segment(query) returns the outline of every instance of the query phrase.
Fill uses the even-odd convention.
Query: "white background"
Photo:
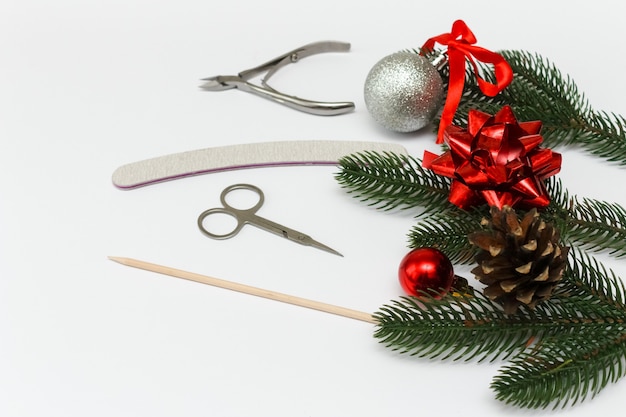
[[[610,386],[598,397],[566,411],[527,411],[508,407],[494,400],[489,383],[503,363],[450,363],[393,354],[376,341],[370,324],[221,290],[121,266],[106,259],[108,255],[132,257],[369,312],[401,295],[395,270],[407,249],[407,234],[415,221],[411,212],[382,212],[368,207],[346,194],[333,178],[337,167],[266,168],[212,174],[122,192],[111,185],[111,173],[120,165],[155,156],[214,146],[280,140],[367,140],[399,143],[420,158],[424,149],[439,150],[430,131],[400,136],[378,128],[367,113],[362,97],[363,81],[373,64],[391,52],[420,46],[429,37],[449,31],[453,20],[464,19],[477,36],[479,45],[492,49],[523,49],[543,54],[574,79],[595,108],[626,115],[623,42],[626,32],[618,1],[521,2],[453,1],[268,1],[0,0],[0,415],[9,417],[146,416],[318,416],[501,415],[522,416],[548,414],[575,416],[608,413],[623,405],[626,380]],[[353,114],[327,118],[304,114],[239,91],[203,92],[198,89],[200,77],[240,72],[303,44],[328,39],[352,42],[351,53],[318,55],[278,71],[272,82],[277,89],[307,98],[330,101],[353,100],[357,107]],[[217,205],[220,189],[237,182],[251,182],[265,190],[266,203],[259,214],[303,231],[345,254],[343,258],[297,245],[250,227],[229,241],[212,241],[199,233],[194,222],[202,210]],[[575,194],[626,204],[623,188],[626,171],[572,148],[565,150],[561,180]],[[624,260],[608,264],[626,277]]]

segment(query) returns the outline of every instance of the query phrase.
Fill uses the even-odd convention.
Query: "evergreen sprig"
[[[564,274],[563,281],[564,285],[561,288],[562,297],[572,300],[576,297],[585,299],[591,298],[595,305],[603,304],[610,307],[613,311],[626,312],[626,287],[619,277],[611,270],[607,268],[593,257],[574,247],[571,252],[569,265]]]
[[[445,211],[437,212],[429,215],[413,226],[408,235],[409,241],[409,247],[413,248],[424,247],[434,247],[445,253],[451,261],[456,263],[465,264],[472,262],[476,254],[476,248],[469,244],[467,237],[469,233],[476,231],[480,226],[480,219],[486,215],[483,209],[469,212],[454,208],[449,208]]]
[[[384,306],[374,315],[379,322],[375,335],[382,343],[399,352],[423,357],[456,360],[482,360],[511,359],[493,379],[491,386],[499,400],[512,405],[529,408],[556,407],[575,404],[599,393],[604,387],[626,375],[626,287],[618,276],[591,255],[601,251],[617,258],[626,258],[626,210],[617,204],[571,195],[558,180],[551,178],[545,183],[552,204],[540,213],[543,220],[552,224],[560,232],[560,244],[570,247],[567,268],[551,299],[531,309],[523,307],[514,314],[505,314],[500,305],[481,294],[448,294],[439,299],[428,297],[403,297]],[[626,119],[616,114],[594,110],[572,79],[560,72],[555,65],[539,55],[521,51],[501,51],[514,71],[513,82],[496,97],[486,97],[478,87],[472,68],[468,67],[464,93],[454,120],[457,125],[466,125],[469,111],[474,109],[494,114],[505,105],[511,106],[518,119],[526,121],[541,120],[545,147],[578,146],[606,160],[626,166]],[[487,215],[486,206],[465,212],[446,201],[450,191],[450,180],[422,168],[420,159],[371,152],[343,157],[336,178],[341,185],[363,202],[384,210],[414,208],[419,221],[409,233],[409,247],[437,247],[456,263],[470,263],[477,250],[468,242],[467,235],[481,228],[481,219]],[[490,68],[479,63],[479,70],[484,78],[494,81]],[[439,70],[447,88],[448,68],[444,66]]]
[[[608,273],[604,268],[581,255],[571,257],[571,266],[553,302],[540,304],[533,310],[523,309],[514,315],[505,315],[499,306],[482,295],[447,295],[441,299],[405,297],[384,306],[374,316],[380,322],[374,336],[393,350],[422,357],[458,360],[490,360],[513,357],[510,364],[502,368],[491,384],[498,399],[510,404],[527,408],[557,407],[576,403],[590,395],[595,396],[602,388],[626,375],[626,310],[623,303],[625,290],[618,278]]]
[[[574,322],[580,325],[572,332],[556,332],[542,339],[533,347],[522,351],[494,377],[491,387],[496,393],[496,398],[512,405],[530,408],[541,408],[573,405],[589,397],[593,397],[609,384],[616,381],[626,375],[626,311],[624,304],[625,289],[621,281],[612,271],[607,271],[601,264],[582,253],[575,251],[556,300],[544,306],[555,310],[551,314],[561,320]],[[564,316],[563,306],[570,312]]]
[[[577,145],[602,158],[626,166],[626,118],[613,113],[594,110],[585,96],[570,77],[564,74],[552,63],[541,55],[517,50],[499,51],[512,67],[514,75],[512,83],[495,97],[486,97],[479,88],[475,77],[468,68],[464,93],[454,119],[454,124],[463,125],[467,124],[468,112],[474,108],[494,115],[503,105],[510,105],[520,121],[541,120],[544,144],[550,147],[561,145]],[[486,65],[479,63],[479,68],[484,77],[493,81],[493,74]],[[440,71],[446,87],[448,82],[448,70],[444,66]]]
[[[525,315],[508,316],[488,299],[479,294],[474,296],[461,294],[457,296],[447,295],[441,299],[402,297],[391,304],[384,306],[373,316],[380,322],[374,336],[388,347],[399,352],[422,357],[458,360],[463,359],[493,360],[499,357],[507,357],[523,348],[534,333],[542,333],[549,325],[551,317],[527,311]]]
[[[371,205],[384,210],[414,208],[420,206],[427,210],[447,206],[447,197],[449,193],[449,180],[423,168],[420,160],[410,156],[398,155],[391,153],[379,153],[370,151],[347,156],[340,160],[341,171],[335,175],[336,180],[358,199]]]
[[[339,161],[340,170],[336,175],[337,181],[350,193],[368,205],[387,210],[395,208],[407,209],[414,208],[421,220],[409,233],[410,247],[434,246],[443,250],[450,258],[463,263],[472,259],[470,255],[475,250],[465,238],[469,232],[476,230],[482,217],[488,215],[485,207],[467,211],[460,209],[448,202],[450,184],[449,179],[435,174],[421,166],[421,160],[414,157],[385,153],[367,152],[346,156]],[[568,192],[559,181],[552,178],[545,183],[551,198],[551,205],[542,215],[546,221],[554,224],[560,231],[564,246],[579,246],[594,252],[606,250],[616,258],[626,257],[626,210],[617,204],[586,198],[580,198]]]
[[[540,216],[559,230],[562,244],[571,247],[567,270],[552,299],[536,306],[534,310],[523,309],[514,315],[505,315],[500,306],[480,294],[448,295],[440,299],[404,297],[383,307],[374,315],[380,323],[374,336],[393,350],[422,357],[461,360],[493,360],[497,358],[514,358],[494,379],[492,385],[498,399],[516,406],[533,408],[573,404],[596,394],[609,383],[626,375],[626,288],[619,277],[607,269],[590,254],[602,251],[618,258],[626,256],[626,210],[617,204],[579,197],[569,193],[558,180],[552,178],[545,182],[552,203]],[[418,158],[372,153],[351,155],[339,161],[341,172],[336,175],[342,186],[366,203],[387,210],[397,207],[416,210],[419,221],[409,233],[410,247],[437,247],[456,263],[472,262],[476,250],[467,239],[468,234],[481,228],[481,219],[487,215],[486,207],[465,211],[448,202],[450,182],[422,168]]]
[[[605,327],[603,333],[592,339],[588,332],[570,333],[567,338],[560,337],[548,338],[542,341],[538,348],[523,353],[513,359],[510,365],[502,368],[491,384],[491,388],[496,392],[496,398],[508,404],[528,408],[538,408],[557,407],[576,404],[588,397],[593,397],[609,384],[623,377],[626,372],[624,360],[626,356],[626,332],[622,329],[618,330]]]
[[[546,182],[548,192],[551,197],[551,203],[543,215],[545,220],[554,224],[560,230],[562,240],[569,246],[578,246],[593,252],[607,251],[611,255],[617,258],[626,257],[626,210],[618,204],[589,198],[580,198],[571,194],[563,188],[561,182],[553,177]]]
[[[573,242],[589,250],[597,251],[608,250],[610,254],[620,258],[626,256],[626,210],[618,204],[584,198],[580,202],[577,198],[573,198],[569,212],[568,221],[569,227],[564,238],[568,241]]]

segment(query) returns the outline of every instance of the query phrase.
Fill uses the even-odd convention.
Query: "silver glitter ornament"
[[[365,82],[364,95],[366,106],[372,117],[381,125],[390,130],[398,132],[412,132],[418,130],[431,122],[435,116],[444,98],[443,82],[438,72],[428,59],[416,53],[408,52],[397,52],[386,57],[376,63],[370,71]]]

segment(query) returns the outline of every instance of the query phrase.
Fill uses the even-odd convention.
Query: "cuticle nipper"
[[[316,54],[330,52],[347,52],[351,48],[349,43],[334,41],[322,41],[308,44],[295,49],[256,67],[243,71],[236,75],[222,75],[201,79],[205,82],[199,87],[208,91],[220,91],[235,88],[263,97],[297,110],[312,114],[328,116],[344,114],[352,111],[355,107],[354,102],[325,102],[308,100],[279,92],[267,84],[268,79],[275,74],[277,70],[288,64],[297,62],[301,59]],[[266,72],[261,81],[261,85],[251,84],[249,80]]]

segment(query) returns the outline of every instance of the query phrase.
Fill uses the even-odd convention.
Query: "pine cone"
[[[468,237],[470,242],[481,249],[475,258],[478,265],[471,271],[481,283],[485,284],[484,295],[503,305],[506,314],[514,314],[520,305],[524,304],[532,309],[539,303],[550,298],[554,289],[562,277],[569,248],[559,246],[559,232],[550,224],[546,224],[539,216],[536,209],[530,210],[520,221],[514,210],[505,205],[501,210],[495,207],[491,208],[491,220],[483,219],[483,224],[491,226],[492,230],[472,233]]]

